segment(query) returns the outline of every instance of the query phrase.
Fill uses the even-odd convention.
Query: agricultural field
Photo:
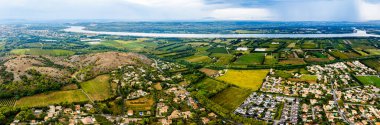
[[[296,46],[296,42],[291,42],[293,43],[288,44],[287,48],[295,48]]]
[[[211,53],[206,51],[210,48],[208,47],[198,47],[197,46],[195,55],[209,55],[207,54]]]
[[[8,99],[0,99],[0,107],[7,106],[11,107],[15,105],[16,99],[10,98]]]
[[[309,41],[304,41],[306,42],[302,43],[301,48],[304,49],[316,49],[317,48],[317,44],[311,40],[307,40]]]
[[[207,68],[202,68],[198,70],[204,73],[208,76],[212,76],[218,73],[218,70],[215,70]]]
[[[380,49],[366,49],[362,51],[369,53],[371,55],[380,55]]]
[[[290,58],[285,60],[281,60],[280,59],[279,64],[286,65],[295,65],[306,64],[306,62],[301,58]]]
[[[274,65],[278,63],[277,59],[273,56],[269,55],[265,56],[265,59],[264,64],[267,65]]]
[[[59,89],[65,91],[68,90],[74,90],[78,89],[78,86],[75,84],[68,84],[70,85],[66,85],[60,88],[62,89]]]
[[[235,87],[230,87],[226,89],[225,89],[216,95],[211,98],[211,100],[220,105],[224,108],[228,110],[229,112],[233,112],[237,107],[241,105],[242,102],[250,95],[252,91],[251,90]]]
[[[30,49],[14,49],[10,51],[11,54],[20,55],[42,55],[59,56],[67,56],[74,55],[75,53],[75,52],[67,50],[57,49],[39,49],[34,48]]]
[[[146,111],[151,110],[152,105],[154,104],[154,100],[150,97],[144,97],[140,98],[132,100],[127,100],[125,104],[127,109],[129,110],[140,111]]]
[[[129,41],[121,40],[117,40],[103,41],[99,43],[101,44],[94,44],[97,45],[101,45],[110,47],[114,47],[120,49],[125,49],[133,51],[142,51],[145,47],[152,48],[156,47],[157,45],[157,44],[153,42],[149,42],[145,41],[148,39],[144,38],[140,38],[136,40],[127,40]]]
[[[380,87],[380,80],[379,76],[355,76],[359,81],[361,83],[364,85],[373,85],[377,87]]]
[[[192,55],[194,56],[187,57],[183,59],[189,62],[196,63],[208,63],[212,62],[212,59],[211,58],[207,56],[197,55]]]
[[[217,65],[225,65],[230,64],[231,60],[235,57],[233,55],[229,54],[218,53],[214,53],[210,56],[212,57],[216,57],[217,59],[218,60],[214,63]]]
[[[234,64],[243,65],[261,65],[263,62],[265,58],[265,54],[263,53],[253,53],[251,54],[247,54],[240,57],[234,62]]]
[[[80,84],[81,88],[95,101],[99,101],[104,100],[113,96],[114,92],[113,94],[114,89],[113,91],[114,88],[111,88],[109,81],[109,76],[107,75],[102,75],[95,78],[85,82],[81,83]]]
[[[361,56],[359,54],[352,52],[347,52],[337,51],[333,51],[329,53],[331,54],[331,55],[339,59],[346,59],[358,57]]]
[[[317,76],[315,75],[303,75],[298,79],[294,79],[296,78],[289,79],[292,81],[301,81],[311,83],[316,83],[317,81]]]
[[[293,75],[292,76],[291,72],[283,70],[275,70],[275,76],[278,77],[284,78],[287,79],[292,77]]]
[[[372,68],[378,72],[380,72],[380,60],[376,59],[371,59],[373,60],[362,60],[361,62],[371,68]]]
[[[269,72],[269,70],[265,69],[261,70],[228,70],[227,73],[222,76],[221,76],[216,79],[224,81],[228,83],[233,84],[240,87],[250,89],[254,91],[259,90],[263,81]]]
[[[82,102],[89,101],[89,100],[85,94],[80,90],[71,90],[69,91],[56,91],[39,94],[31,96],[23,97],[21,99],[17,100],[15,106],[18,107],[28,107],[47,106],[52,104],[56,104],[66,102],[70,103],[73,102]]]
[[[221,47],[215,47],[217,48],[212,48],[207,50],[208,52],[215,53],[228,53],[226,49],[227,48]]]
[[[194,47],[205,46],[209,45],[209,43],[207,42],[189,42],[191,43],[186,43],[186,45],[189,45]]]
[[[228,84],[223,83],[213,79],[209,78],[206,78],[204,79],[198,83],[194,85],[194,88],[197,89],[197,92],[202,94],[203,95],[207,97],[209,97],[228,87]]]

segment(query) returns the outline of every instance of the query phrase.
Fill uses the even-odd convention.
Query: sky
[[[363,21],[380,20],[380,0],[0,0],[0,20],[16,19],[35,20],[64,20],[79,19],[106,19],[132,21],[165,21],[188,20],[228,20],[281,21]]]

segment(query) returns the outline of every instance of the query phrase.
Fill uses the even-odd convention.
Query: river
[[[64,31],[69,32],[81,33],[92,34],[114,35],[125,36],[148,37],[153,37],[174,38],[331,38],[352,37],[380,37],[380,35],[367,34],[366,31],[358,30],[354,33],[338,34],[186,34],[164,33],[148,33],[126,32],[115,32],[97,31],[93,31],[85,30],[85,27],[79,26],[72,26],[64,30]]]

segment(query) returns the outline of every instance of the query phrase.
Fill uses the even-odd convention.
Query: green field
[[[313,49],[317,48],[317,44],[311,40],[309,40],[305,42],[301,45],[302,50],[303,49]]]
[[[294,76],[290,73],[288,72],[290,71],[279,70],[275,70],[275,76],[277,77],[281,77],[287,79],[292,77]]]
[[[380,49],[365,49],[364,51],[369,53],[371,55],[380,55]]]
[[[265,59],[264,64],[267,65],[273,65],[278,63],[277,59],[273,56],[269,55],[265,56]]]
[[[157,46],[157,44],[153,42],[145,42],[146,39],[142,38],[135,40],[127,40],[129,41],[121,40],[115,40],[107,41],[103,41],[99,44],[102,45],[112,47],[118,48],[121,49],[126,49],[134,51],[140,51],[144,49],[146,47],[153,47]]]
[[[307,63],[301,58],[289,58],[285,60],[281,60],[280,59],[279,64],[286,65],[299,65]]]
[[[377,87],[380,87],[380,78],[377,76],[355,76],[359,81],[361,83],[364,85],[373,85]]]
[[[267,69],[263,70],[228,70],[226,74],[217,78],[218,79],[235,85],[240,87],[245,88],[251,89],[254,91],[258,90],[263,82],[263,81],[269,72],[269,70],[265,70]]]
[[[208,63],[212,62],[212,59],[210,57],[201,55],[192,55],[194,56],[186,57],[185,59],[186,61],[196,63]]]
[[[330,52],[331,55],[337,58],[341,59],[345,59],[354,58],[360,56],[360,55],[353,52],[345,52],[337,51],[334,51]]]
[[[202,94],[203,95],[207,97],[209,97],[214,94],[215,94],[224,89],[229,86],[228,85],[228,84],[223,83],[210,78],[206,78],[204,79],[198,83],[193,86],[197,89],[197,92]]]
[[[89,100],[85,94],[82,91],[78,90],[72,90],[68,91],[57,91],[40,94],[35,95],[31,96],[24,97],[16,101],[15,107],[28,107],[45,106],[53,104],[56,104],[64,102],[70,102],[68,103],[75,102],[82,102],[87,101]]]
[[[248,90],[249,89],[244,89],[236,87],[230,87],[222,91],[216,95],[211,98],[211,100],[220,105],[224,108],[228,110],[230,111],[228,112],[233,112],[236,108],[242,104],[246,98],[250,95],[252,91]]]
[[[300,79],[303,81],[314,83],[317,81],[317,76],[315,75],[302,75]]]
[[[208,50],[208,52],[217,53],[227,53],[227,52],[226,48],[222,47],[215,47],[217,48],[212,48]]]
[[[59,56],[65,56],[74,55],[75,53],[75,52],[67,50],[57,49],[38,49],[35,48],[31,49],[14,49],[10,51],[11,54],[20,55],[42,55]]]
[[[254,53],[250,54],[247,54],[240,57],[234,62],[235,64],[248,65],[254,64],[255,65],[259,65],[263,63],[265,57],[263,56],[266,54],[262,53]]]
[[[112,97],[113,93],[111,92],[112,90],[110,86],[109,80],[109,76],[107,75],[101,75],[103,76],[99,76],[91,80],[81,83],[80,84],[81,88],[95,101],[99,101],[107,99],[111,97]]]
[[[373,59],[371,60],[362,60],[361,62],[371,68],[372,68],[377,71],[380,72],[380,61],[377,59]]]
[[[209,55],[207,54],[211,53],[206,51],[210,48],[208,47],[197,47],[196,49],[196,53],[193,55]]]
[[[210,56],[212,57],[216,57],[218,60],[214,63],[217,65],[225,65],[229,64],[234,57],[232,56],[234,55],[228,54],[218,53],[214,53]]]

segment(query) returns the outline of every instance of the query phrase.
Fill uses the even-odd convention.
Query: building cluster
[[[15,120],[11,123],[12,125],[25,124],[40,124],[49,123],[52,121],[58,121],[62,123],[66,123],[74,125],[75,124],[93,124],[98,123],[93,115],[94,107],[92,104],[85,104],[83,105],[75,105],[67,107],[62,106],[58,105],[51,105],[46,108],[34,109],[32,110],[33,114],[36,119],[34,120],[30,120],[30,122],[28,123],[21,122],[17,119]],[[41,120],[36,120],[39,119]]]
[[[272,68],[269,74],[265,79],[260,90],[261,91],[266,92],[283,94],[289,96],[298,96],[305,97],[311,94],[315,96],[315,98],[320,98],[324,96],[328,92],[332,90],[325,84],[319,84],[304,82],[306,81],[287,80],[283,78],[274,76],[276,75],[273,69]],[[298,78],[302,75],[296,74],[294,74],[293,78]]]
[[[380,110],[371,105],[352,104],[347,104],[347,103],[340,109],[342,110],[346,113],[344,114],[347,119],[348,122],[356,124],[369,124],[374,123],[378,120],[376,119],[380,119]]]
[[[262,120],[271,121],[277,120],[281,122],[282,123],[287,123],[296,124],[298,120],[296,119],[298,119],[299,99],[292,97],[287,97],[269,94],[259,93],[254,92],[235,110],[235,114],[239,114],[246,117],[250,117]]]
[[[329,64],[322,66],[318,65],[308,66],[307,68],[310,73],[317,75],[317,81],[324,84],[333,82],[334,86],[338,87],[339,88],[343,88],[355,86],[359,85],[357,81],[356,81],[352,78],[351,74],[356,75],[374,75],[378,73],[374,70],[366,66],[358,61],[355,61],[351,62],[341,62],[330,64]]]
[[[361,103],[366,103],[374,105],[379,105],[380,103],[379,92],[380,94],[380,89],[372,85],[368,85],[370,86],[364,86],[363,88],[359,87],[355,87],[349,88],[343,91],[342,94],[344,100],[348,102]]]

